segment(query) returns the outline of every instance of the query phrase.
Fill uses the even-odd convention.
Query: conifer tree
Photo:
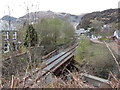
[[[33,25],[29,24],[31,25],[28,25],[28,27],[26,31],[26,33],[24,45],[27,47],[31,47],[36,45],[38,41],[37,33],[34,28]]]

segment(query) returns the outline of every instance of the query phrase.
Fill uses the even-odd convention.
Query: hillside
[[[7,15],[6,15],[4,16],[3,16],[1,20],[10,21],[8,20],[13,21],[17,19],[17,18]]]
[[[23,26],[27,21],[29,17],[29,22],[32,23],[37,22],[43,19],[44,18],[52,18],[57,17],[61,19],[67,18],[73,25],[75,25],[73,24],[77,25],[81,19],[81,17],[84,15],[75,15],[68,13],[58,13],[50,11],[39,11],[37,12],[30,12],[30,13],[25,15],[18,18],[15,18],[11,16],[5,15],[7,16],[2,16],[4,17],[0,20],[8,21],[10,17],[10,19],[11,23],[17,27],[20,28],[18,27]]]
[[[80,28],[85,28],[89,25],[91,24],[91,20],[96,20],[101,21],[105,24],[117,23],[118,19],[118,9],[107,9],[109,10],[105,10],[100,12],[95,12],[89,13],[85,15],[82,17],[80,22],[78,26],[77,25],[78,30]]]

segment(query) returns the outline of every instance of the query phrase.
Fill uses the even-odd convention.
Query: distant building
[[[2,49],[3,53],[5,53],[11,51],[11,50],[14,51],[18,50],[18,34],[17,36],[18,32],[14,26],[13,28],[12,24],[10,27],[6,21],[0,21],[0,33],[2,36]]]
[[[114,33],[114,36],[117,41],[117,42],[120,46],[120,30],[116,30]]]
[[[114,33],[114,35],[119,41],[120,39],[120,30],[116,30]]]
[[[84,34],[90,31],[91,30],[86,30],[83,28],[78,29],[80,30],[75,30],[75,33],[77,36],[81,36],[79,35]]]

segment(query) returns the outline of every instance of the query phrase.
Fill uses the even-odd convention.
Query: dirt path
[[[96,39],[89,39],[93,42],[96,43],[101,43],[99,44],[104,43]]]
[[[119,56],[120,54],[120,45],[119,45],[115,42],[112,42],[108,43],[108,44],[112,50],[114,50]]]
[[[109,42],[111,43],[107,43],[112,50],[117,54],[120,55],[120,45],[119,45],[115,42]],[[97,43],[101,43],[99,44],[104,43],[100,41],[95,39],[94,39],[90,39],[92,42]]]

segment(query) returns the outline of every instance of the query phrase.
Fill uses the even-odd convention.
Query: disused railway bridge
[[[42,68],[39,69],[35,72],[39,72],[40,70],[41,74],[40,76],[43,76],[50,72],[54,72],[59,68],[66,62],[70,60],[72,60],[70,59],[74,57],[74,53],[75,49],[78,45],[78,43],[74,45],[66,51],[64,52],[62,52],[56,55],[44,62]]]
[[[63,52],[59,53],[56,55],[52,57],[47,60],[46,60],[42,63],[42,67],[34,71],[32,71],[34,72],[30,74],[32,75],[29,75],[25,76],[23,80],[20,81],[21,84],[27,82],[29,82],[29,80],[33,80],[32,81],[31,85],[35,85],[33,84],[38,82],[36,81],[38,81],[46,75],[47,75],[52,72],[53,73],[57,70],[62,66],[63,68],[62,67],[63,70],[61,71],[65,71],[64,70],[68,64],[72,61],[74,57],[74,53],[76,48],[78,45],[78,43],[75,44],[67,50]],[[48,58],[49,56],[50,55],[56,51],[57,50],[53,51],[49,54],[48,53]]]

